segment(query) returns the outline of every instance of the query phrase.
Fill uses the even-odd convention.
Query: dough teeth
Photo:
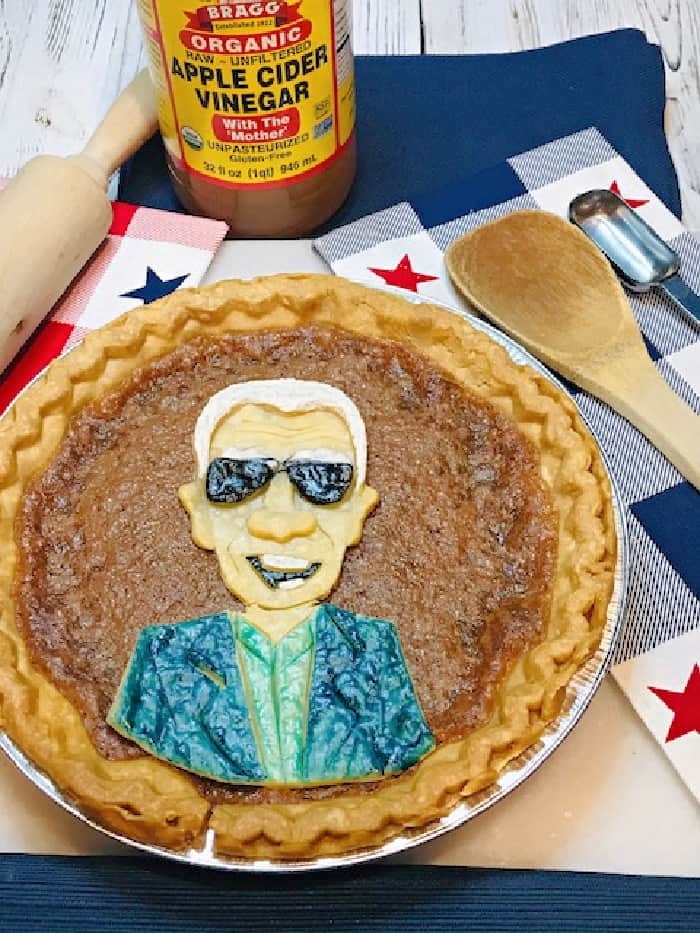
[[[310,561],[288,555],[278,554],[262,554],[261,561],[266,569],[276,571],[302,571],[307,569],[310,565]]]

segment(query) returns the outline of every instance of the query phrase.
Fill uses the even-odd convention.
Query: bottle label
[[[138,0],[158,103],[161,129],[170,157],[185,171],[228,188],[277,187],[321,171],[343,151],[354,130],[355,112],[350,0],[247,0],[237,3],[219,2],[197,7],[182,0]]]

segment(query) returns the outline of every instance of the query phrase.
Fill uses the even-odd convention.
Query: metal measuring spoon
[[[645,292],[656,286],[662,287],[693,319],[696,324],[700,321],[700,297],[691,290],[679,275],[680,258],[640,216],[621,198],[608,189],[596,189],[584,193],[573,199],[569,206],[569,219],[586,234],[609,259],[624,284],[632,291]]]

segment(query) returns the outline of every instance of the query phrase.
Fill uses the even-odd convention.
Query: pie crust
[[[157,303],[130,312],[87,336],[78,348],[56,362],[17,401],[0,423],[0,724],[27,756],[91,817],[110,830],[134,840],[177,850],[201,847],[207,828],[214,831],[214,854],[255,859],[295,859],[334,855],[383,843],[407,829],[422,826],[451,810],[460,799],[490,785],[509,762],[532,744],[561,710],[567,683],[598,646],[605,625],[616,561],[616,536],[610,486],[597,448],[570,399],[542,375],[512,362],[505,350],[455,315],[432,305],[409,303],[399,297],[328,276],[282,275],[246,282],[228,281],[207,288],[179,291]],[[475,395],[485,398],[517,426],[539,451],[542,479],[549,489],[559,517],[559,548],[549,617],[543,641],[517,659],[501,683],[490,720],[463,739],[442,744],[411,771],[368,794],[289,804],[209,804],[184,773],[154,758],[111,761],[98,754],[75,707],[30,662],[28,650],[15,624],[14,597],[19,557],[16,522],[23,495],[33,478],[49,466],[65,435],[70,419],[87,404],[111,391],[136,370],[196,337],[293,329],[309,325],[330,326],[366,336],[402,342],[422,354]]]

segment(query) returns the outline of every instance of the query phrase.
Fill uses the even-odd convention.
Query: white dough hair
[[[290,378],[269,380],[253,380],[228,386],[211,397],[202,410],[197,420],[194,435],[194,448],[199,476],[203,478],[207,474],[211,438],[219,422],[234,409],[245,404],[265,405],[286,413],[304,412],[320,409],[330,410],[340,416],[348,426],[355,454],[355,479],[358,487],[364,483],[366,475],[367,447],[365,424],[357,407],[350,397],[338,388],[320,382]]]

